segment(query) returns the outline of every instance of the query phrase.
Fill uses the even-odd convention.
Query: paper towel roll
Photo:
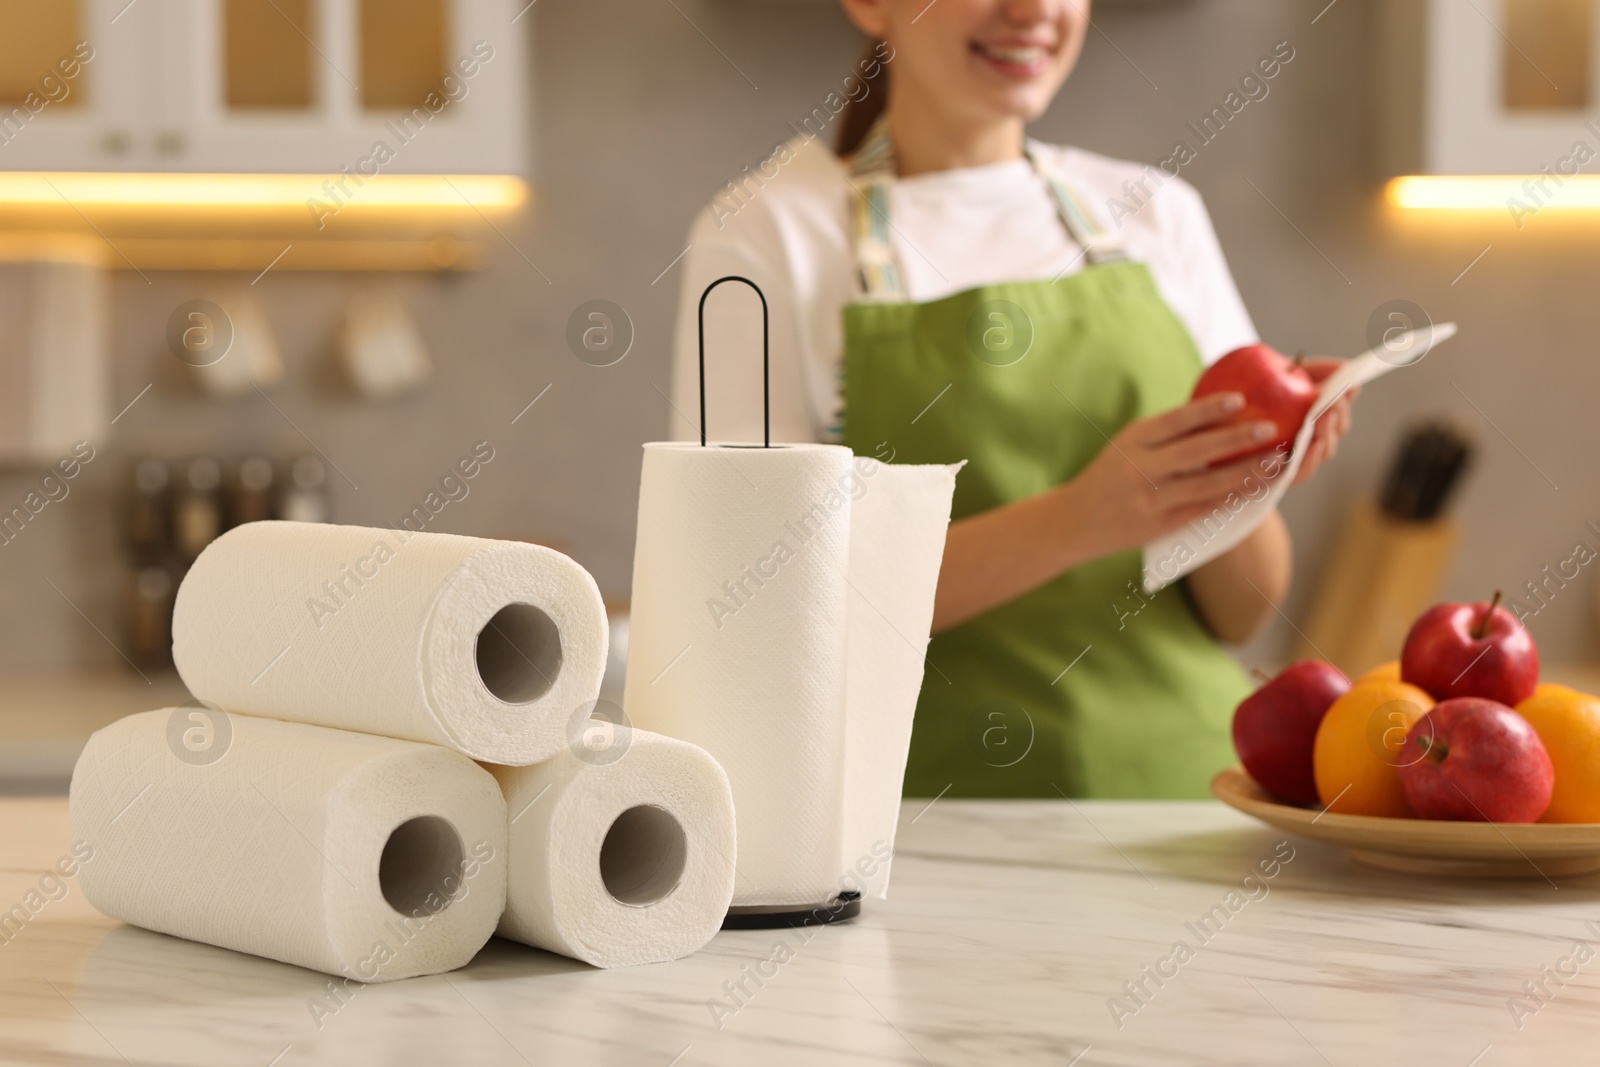
[[[531,768],[489,767],[504,791],[510,820],[507,903],[497,932],[502,936],[606,968],[675,960],[701,949],[719,929],[734,890],[735,824],[733,798],[726,774],[709,753],[687,742],[596,720],[590,729],[604,732],[604,744],[589,748],[577,746]]]
[[[547,759],[564,745],[568,721],[598,693],[609,641],[605,610],[592,576],[568,557],[542,546],[445,534],[288,522],[256,522],[234,528],[206,547],[187,574],[177,594],[173,627],[173,661],[190,692],[209,707],[438,744],[496,764],[523,765]]]
[[[451,970],[466,964],[492,934],[505,900],[506,812],[494,778],[459,753],[428,745],[195,708],[175,708],[132,715],[93,733],[75,768],[69,796],[73,836],[94,848],[94,862],[81,867],[80,880],[87,900],[107,916],[147,928],[369,983]]]
[[[734,906],[813,905],[830,900],[842,888],[862,889],[861,859],[872,867],[871,892],[883,895],[909,738],[957,467],[887,466],[838,446],[788,445],[771,448],[652,444],[645,446],[632,601],[625,707],[633,725],[700,744],[723,765],[732,785],[738,820],[739,873]]]

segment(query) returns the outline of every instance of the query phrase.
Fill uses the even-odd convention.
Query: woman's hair
[[[882,43],[874,41],[868,48],[862,61],[858,66],[866,91],[861,97],[848,100],[840,115],[835,152],[841,157],[848,157],[857,151],[869,130],[884,112],[889,88],[886,63],[879,61]]]

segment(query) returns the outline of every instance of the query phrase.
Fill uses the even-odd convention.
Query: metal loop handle
[[[769,321],[768,306],[764,293],[758,285],[746,277],[732,275],[719,278],[708,285],[700,298],[698,315],[699,347],[700,442],[702,447],[707,446],[706,419],[704,311],[706,301],[713,289],[725,282],[736,281],[750,286],[760,298],[763,312],[763,425],[764,429],[763,447],[770,448],[770,396],[769,373]]]

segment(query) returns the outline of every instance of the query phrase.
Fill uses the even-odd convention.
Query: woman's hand
[[[1092,558],[1144,544],[1222,506],[1229,494],[1241,491],[1252,472],[1259,477],[1260,453],[1212,469],[1211,464],[1229,455],[1259,448],[1277,435],[1277,427],[1270,421],[1256,421],[1230,426],[1219,425],[1242,409],[1245,399],[1236,392],[1214,394],[1164,413],[1129,424],[1121,430],[1075,479],[1060,488],[1087,526],[1084,558]]]
[[[1353,402],[1360,392],[1360,387],[1356,386],[1349,389],[1325,412],[1317,420],[1307,452],[1297,473],[1294,484],[1298,485],[1310,479],[1320,466],[1336,454],[1340,441],[1351,425]],[[1314,381],[1319,384],[1345,364],[1343,360],[1327,357],[1314,357],[1304,361],[1302,365]]]
[[[1225,456],[1261,447],[1277,435],[1274,423],[1264,421],[1235,426],[1219,425],[1243,408],[1243,397],[1236,393],[1220,393],[1124,427],[1072,481],[950,524],[935,602],[933,632],[939,632],[1022,595],[1078,565],[1111,553],[1137,547],[1223,505],[1229,494],[1244,489],[1247,475],[1262,476],[1263,452],[1212,470],[1210,464]]]

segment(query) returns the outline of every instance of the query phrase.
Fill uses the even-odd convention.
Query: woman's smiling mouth
[[[1031,79],[1047,71],[1055,57],[1057,49],[1054,45],[1031,42],[995,42],[975,41],[970,44],[970,51],[988,66],[1007,77],[1019,80]]]

